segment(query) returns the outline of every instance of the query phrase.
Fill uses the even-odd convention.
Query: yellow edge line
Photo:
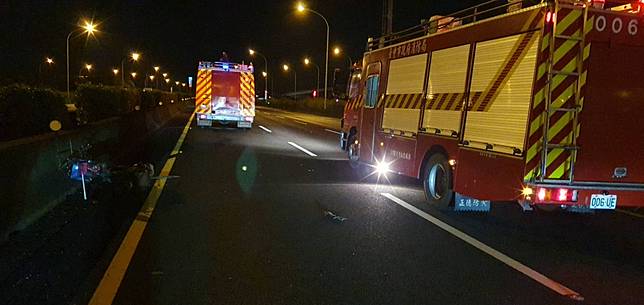
[[[103,276],[88,305],[108,305],[112,304],[132,258],[149,220],[154,210],[158,200],[165,186],[166,179],[158,179],[154,185],[137,216],[130,227],[120,246]],[[196,113],[193,112],[174,148],[171,155],[177,154],[183,143]],[[165,163],[161,171],[160,176],[168,176],[171,171],[177,157],[169,157]]]

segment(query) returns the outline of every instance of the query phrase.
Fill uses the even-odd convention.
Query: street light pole
[[[299,12],[307,11],[315,14],[323,19],[326,25],[326,41],[325,64],[325,76],[324,105],[324,109],[326,109],[327,99],[328,77],[328,72],[329,50],[329,35],[330,29],[329,24],[326,18],[321,14],[314,10],[310,9],[306,7],[300,3],[297,8]]]
[[[310,63],[311,63],[316,67],[317,73],[317,79],[316,86],[315,90],[319,90],[319,84],[320,74],[320,70],[319,65],[318,65],[314,62],[313,62],[307,58],[305,58],[304,62],[306,66],[307,65]]]
[[[69,33],[66,40],[66,54],[67,86],[67,96],[69,101],[71,99],[70,94],[70,73],[69,52],[69,42],[71,38],[71,36],[79,30],[80,29],[75,29]],[[80,28],[85,30],[85,32],[91,35],[95,30],[95,29],[94,25],[90,22],[85,21],[85,25]]]
[[[267,87],[268,89],[268,84],[267,77],[269,72],[268,69],[267,58],[263,54],[252,49],[249,49],[250,56],[251,55],[257,54],[262,57],[265,63],[265,68],[266,76],[264,77],[265,79],[264,97],[265,101],[268,101],[267,96],[268,96],[267,91],[268,93]]]
[[[121,62],[121,83],[122,87],[125,87],[125,80],[124,73],[125,75],[124,63],[127,58],[128,57],[124,57]]]
[[[125,72],[124,65],[125,61],[128,57],[128,56],[124,56],[121,62],[121,70],[122,74],[121,75],[122,87],[125,87],[125,81],[124,76]],[[136,62],[140,57],[140,53],[136,52],[132,52],[129,56],[130,58],[131,56],[132,60]]]
[[[297,76],[296,71],[294,66],[293,70],[294,76],[294,100],[297,101]],[[289,66],[286,64],[283,65],[283,70],[286,72],[290,71],[289,70]]]
[[[67,37],[66,42],[66,89],[68,101],[71,100],[70,93],[70,74],[69,53],[69,43],[71,36],[79,29],[74,29],[76,30],[71,31]]]

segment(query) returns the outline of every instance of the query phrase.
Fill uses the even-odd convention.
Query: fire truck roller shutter
[[[469,106],[465,125],[464,140],[472,147],[486,149],[506,153],[515,153],[514,148],[524,151],[528,114],[531,98],[538,47],[538,33],[533,31],[528,33],[477,43],[473,67]]]
[[[422,125],[428,132],[434,132],[437,130],[444,134],[451,135],[451,132],[455,132],[460,133],[460,126],[462,103],[464,95],[466,82],[468,61],[470,50],[469,44],[431,52],[431,56],[429,77],[428,80],[427,101],[425,107],[425,113]]]
[[[418,129],[425,71],[427,62],[427,53],[393,60],[390,61],[389,71],[386,90],[386,94],[383,102],[385,106],[383,117],[382,128],[406,132],[416,133]]]

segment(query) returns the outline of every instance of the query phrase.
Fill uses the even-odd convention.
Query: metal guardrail
[[[508,13],[512,7],[526,7],[538,4],[544,1],[526,0],[509,1],[507,0],[491,0],[486,2],[473,6],[439,18],[426,20],[422,20],[420,24],[395,33],[376,38],[369,38],[366,47],[366,51],[371,51],[419,37],[430,34],[435,33],[447,28],[454,28],[463,25],[487,19]]]

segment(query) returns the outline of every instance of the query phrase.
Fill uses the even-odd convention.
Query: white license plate
[[[591,195],[590,208],[591,209],[614,209],[616,208],[617,200],[617,196],[615,195],[593,194]]]

